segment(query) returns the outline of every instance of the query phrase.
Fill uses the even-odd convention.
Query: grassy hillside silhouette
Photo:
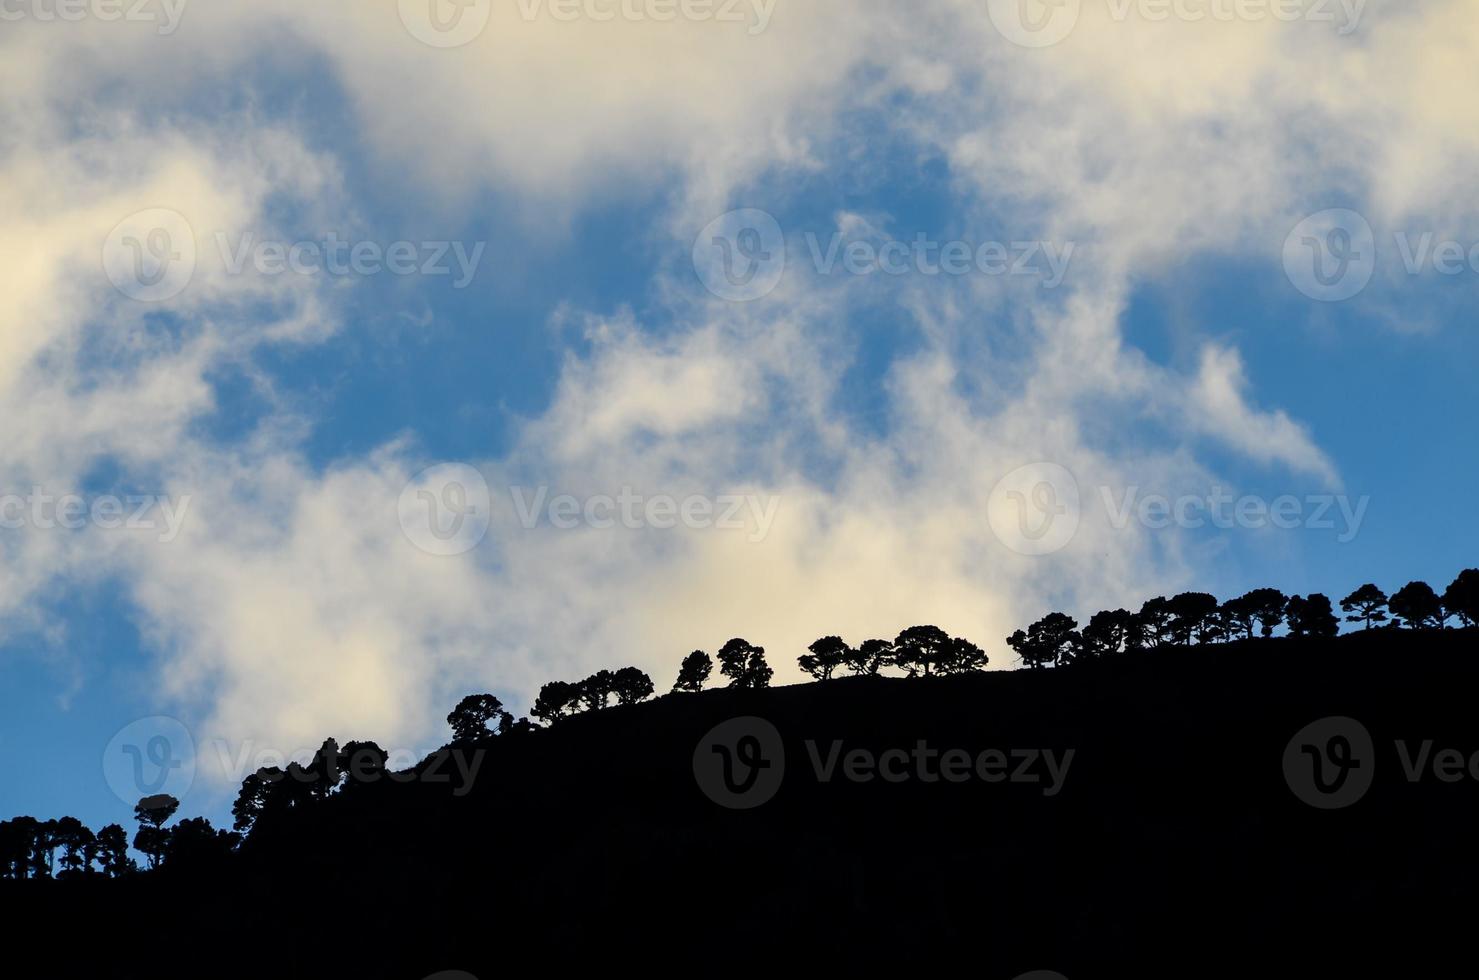
[[[181,871],[65,881],[0,881],[16,936],[57,936],[56,961],[93,976],[335,976],[419,978],[455,968],[485,979],[508,971],[624,961],[694,966],[748,962],[872,965],[963,956],[977,975],[1007,978],[1047,968],[1072,977],[1218,975],[1244,966],[1318,975],[1385,951],[1423,958],[1462,945],[1476,904],[1479,798],[1476,630],[1374,630],[1329,639],[1283,638],[1133,652],[1059,669],[908,679],[857,677],[795,687],[674,695],[455,746],[482,760],[470,784],[430,758],[421,773],[453,778],[355,785],[257,828],[236,854]],[[1330,810],[1306,801],[1295,734],[1324,718],[1354,719],[1372,741],[1348,775],[1371,782],[1358,800]],[[784,759],[767,744],[766,802],[735,810],[713,799],[706,739],[719,726],[758,717],[779,733]],[[929,779],[913,752],[919,745],[973,759],[965,780]],[[841,761],[891,751],[887,778]],[[1312,751],[1339,755],[1318,732]],[[1051,781],[1046,753],[1067,766]]]

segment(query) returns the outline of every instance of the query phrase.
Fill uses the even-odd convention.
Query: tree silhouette
[[[717,656],[721,674],[731,680],[730,686],[743,689],[768,688],[774,673],[766,661],[764,648],[755,646],[740,638],[734,638],[727,642],[719,651]]]
[[[1416,629],[1441,628],[1443,620],[1443,607],[1441,601],[1432,588],[1423,581],[1413,581],[1391,596],[1388,604],[1391,612],[1409,628]]]
[[[374,741],[352,741],[345,745],[342,752],[343,764],[346,780],[346,793],[351,787],[376,782],[387,772],[388,754]]]
[[[576,684],[577,696],[588,711],[597,711],[605,708],[615,689],[615,675],[609,670],[604,669]]]
[[[548,726],[571,713],[577,704],[580,693],[575,685],[560,681],[552,681],[542,687],[530,712],[531,716],[540,720]]]
[[[251,832],[263,814],[271,809],[273,789],[286,775],[279,767],[263,767],[245,777],[232,808],[235,831],[244,834]]]
[[[1355,590],[1342,600],[1340,604],[1342,610],[1347,613],[1346,622],[1363,622],[1368,630],[1373,624],[1386,621],[1388,617],[1385,611],[1389,597],[1375,584],[1367,583]]]
[[[136,868],[128,853],[127,835],[123,827],[115,823],[104,827],[96,834],[96,843],[99,863],[104,873],[113,878],[121,877]]]
[[[612,691],[615,695],[619,704],[628,705],[637,703],[651,696],[655,689],[652,680],[646,673],[635,667],[626,667],[614,672]]]
[[[93,833],[75,817],[65,816],[56,821],[52,839],[63,851],[61,862],[62,874],[73,873],[81,873],[87,863],[86,850],[92,844]]]
[[[501,714],[503,707],[501,700],[490,694],[477,694],[464,697],[447,717],[447,721],[453,730],[453,743],[476,741],[492,734],[488,727],[488,722],[497,719]]]
[[[0,822],[0,877],[23,879],[29,876],[31,865],[31,854],[36,822],[32,817],[18,817],[12,820]]]
[[[1336,636],[1339,631],[1339,619],[1335,616],[1331,602],[1327,596],[1319,593],[1314,593],[1305,598],[1294,596],[1289,598],[1286,605],[1286,616],[1291,635],[1299,637],[1327,638]]]
[[[835,671],[847,663],[854,651],[838,636],[827,636],[814,641],[808,648],[809,653],[801,655],[798,659],[799,668],[816,680],[830,680]]]
[[[164,841],[161,866],[173,870],[186,868],[194,870],[207,869],[224,861],[241,841],[240,835],[227,831],[216,831],[207,819],[198,817],[181,820],[168,834]]]
[[[973,643],[963,638],[950,637],[945,647],[939,665],[940,673],[956,675],[983,669],[990,661],[986,653]]]
[[[942,662],[951,637],[936,626],[915,626],[903,630],[895,639],[893,645],[893,665],[906,671],[910,678],[921,674],[929,677]]]
[[[1131,613],[1123,609],[1097,612],[1082,631],[1084,645],[1089,656],[1103,656],[1116,654],[1125,649],[1130,641],[1134,617]]]
[[[1217,599],[1208,593],[1181,593],[1168,601],[1167,608],[1172,617],[1169,626],[1169,632],[1174,642],[1182,646],[1191,645],[1194,638],[1207,643],[1210,620],[1217,614],[1219,606]]]
[[[303,768],[303,776],[307,795],[313,799],[323,799],[330,795],[343,779],[344,760],[336,739],[329,737],[323,742],[307,766]]]
[[[882,668],[891,661],[893,654],[892,645],[889,641],[880,639],[870,639],[864,641],[859,647],[851,651],[845,665],[855,676],[877,676]]]
[[[1082,640],[1077,631],[1077,622],[1066,614],[1054,612],[1049,614],[1030,626],[1027,632],[1017,631],[1006,641],[1030,669],[1039,669],[1063,662],[1071,657],[1072,648]]]
[[[1151,648],[1158,647],[1171,640],[1170,629],[1174,616],[1169,600],[1164,597],[1155,597],[1145,602],[1138,615],[1140,630],[1145,646]]]
[[[180,804],[177,799],[167,794],[158,794],[141,799],[133,813],[141,826],[134,840],[134,847],[148,857],[150,869],[157,868],[167,847],[168,833],[162,828],[176,813]]]
[[[1479,623],[1479,570],[1468,569],[1461,572],[1445,591],[1441,599],[1442,606],[1447,616],[1458,618],[1463,627],[1472,627]]]
[[[695,650],[682,661],[677,679],[673,688],[673,692],[688,692],[695,693],[701,690],[712,672],[713,666],[712,658],[705,651]]]
[[[1239,637],[1246,639],[1252,639],[1256,624],[1258,607],[1251,593],[1246,595],[1228,600],[1222,604],[1219,613],[1224,628],[1230,638]]]

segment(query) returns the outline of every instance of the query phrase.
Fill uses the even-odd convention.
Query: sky
[[[1191,588],[1229,596],[1259,585],[1341,597],[1362,583],[1446,582],[1477,561],[1474,520],[1479,205],[1479,11],[1470,0],[918,0],[910,5],[856,0],[254,0],[4,0],[0,14],[0,410],[0,765],[0,813],[127,823],[137,796],[165,789],[219,822],[245,773],[337,739],[374,739],[407,764],[446,741],[445,713],[466,692],[491,691],[522,713],[543,682],[633,664],[667,689],[684,654],[742,636],[766,647],[783,683],[809,641],[834,632],[854,642],[927,622],[976,640],[1000,669],[1015,665],[1003,637],[1055,608],[1080,616]]]

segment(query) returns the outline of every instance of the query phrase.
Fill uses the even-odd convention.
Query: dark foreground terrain
[[[421,977],[458,969],[480,978],[599,969],[724,972],[759,963],[771,970],[947,966],[989,980],[1049,969],[1068,977],[1413,976],[1446,958],[1467,974],[1479,958],[1472,938],[1479,909],[1479,657],[1473,632],[1370,631],[1328,641],[1271,640],[1139,653],[1062,669],[909,680],[850,678],[790,688],[681,695],[567,720],[548,731],[493,737],[470,788],[428,780],[353,786],[254,834],[231,861],[208,874],[159,872],[112,880],[0,882],[10,959],[33,949],[54,977]]]

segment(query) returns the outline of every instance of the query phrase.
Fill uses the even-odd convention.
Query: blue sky
[[[199,755],[183,809],[225,818],[236,760],[299,752],[329,734],[422,753],[443,741],[443,715],[463,692],[491,689],[522,711],[540,682],[633,662],[665,686],[684,653],[742,634],[768,646],[784,680],[804,643],[829,631],[857,641],[927,620],[972,637],[1008,667],[1002,636],[1053,607],[1080,613],[1191,587],[1229,595],[1258,585],[1342,595],[1363,582],[1448,581],[1479,552],[1470,514],[1479,262],[1471,104],[1479,29],[1461,3],[1371,3],[1346,34],[1324,23],[1118,21],[1091,3],[1057,45],[1024,48],[996,27],[1000,5],[934,0],[910,17],[881,5],[779,4],[763,32],[748,24],[560,21],[501,8],[465,43],[441,48],[419,39],[402,3],[347,16],[271,2],[234,11],[190,7],[169,36],[150,23],[8,21],[2,29],[1,252],[14,299],[0,319],[0,400],[17,426],[0,453],[5,492],[188,498],[180,530],[7,526],[0,618],[0,811],[128,823],[114,736],[155,715],[179,720]],[[744,527],[521,523],[518,493],[539,486],[582,503],[622,493],[740,501]],[[223,262],[215,233],[239,241],[409,243],[418,274],[276,274]],[[784,235],[785,270],[771,289],[735,300],[705,288],[722,257],[699,230],[738,208],[765,211]],[[1296,226],[1333,208],[1354,210],[1371,230],[1370,285],[1336,303],[1314,298]],[[1148,494],[1201,501],[1219,491],[1261,507],[1288,496],[1300,507],[1296,528],[1116,525],[1104,502]],[[145,301],[126,280],[132,238],[147,252],[162,208],[184,220],[198,256],[177,292]],[[1013,537],[1009,490],[1035,492],[1067,472],[1078,495],[1071,535],[1042,554]],[[406,514],[470,470],[488,487],[482,517],[448,545]],[[923,238],[937,251],[957,242],[973,257],[958,275],[879,271],[886,244]],[[1449,269],[1405,269],[1401,248],[1427,234],[1458,247]],[[469,282],[422,268],[441,243],[480,252]],[[973,259],[989,243],[1038,256],[1022,275],[995,274]],[[872,273],[818,269],[811,250],[834,239]],[[1042,248],[1070,256],[1061,284],[1044,284]],[[1337,526],[1307,526],[1320,505]]]

